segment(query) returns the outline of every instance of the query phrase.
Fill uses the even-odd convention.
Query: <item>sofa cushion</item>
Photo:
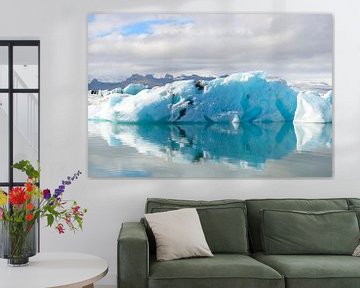
[[[213,253],[231,253],[248,254],[247,220],[247,216],[245,202],[240,200],[227,200],[205,201],[179,200],[165,199],[147,199],[146,213],[150,213],[163,212],[171,210],[190,207],[193,208],[197,208],[204,234],[210,249]],[[152,239],[152,235],[148,230],[149,235],[149,239]]]
[[[273,268],[285,277],[286,288],[316,288],[320,287],[335,288],[355,288],[360,287],[360,258],[351,256],[333,255],[266,255],[262,253],[256,253],[251,256],[257,260]]]
[[[358,223],[360,228],[360,199],[358,198],[348,198],[347,200],[348,202],[349,210],[357,212],[356,213],[358,218]]]
[[[352,211],[354,211],[356,213],[358,221],[359,229],[360,227],[360,203],[359,206],[353,205],[349,206],[349,210]]]
[[[340,211],[310,212],[276,210],[262,210],[262,232],[264,248],[266,254],[305,254],[352,255],[359,242],[359,236],[360,236],[357,217],[355,212],[346,210]]]
[[[360,206],[360,198],[349,198],[347,199],[348,203],[348,206]]]
[[[251,247],[254,252],[258,251],[262,251],[261,238],[261,228],[260,230],[261,216],[260,211],[266,209],[290,210],[307,211],[317,211],[340,210],[348,210],[347,199],[255,199],[253,200],[246,200],[246,202],[248,217],[249,230]]]
[[[158,262],[154,260],[150,261],[149,284],[149,288],[160,288],[164,287],[179,288],[220,288],[249,287],[264,288],[268,287],[275,288],[285,288],[284,279],[277,271],[245,255],[225,254],[216,254],[212,257],[206,259],[202,258],[184,259],[172,261]]]

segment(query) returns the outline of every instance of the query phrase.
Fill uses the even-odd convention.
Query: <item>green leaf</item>
[[[77,216],[75,216],[75,220],[78,224],[79,227],[82,231],[82,226],[83,222],[81,218]]]
[[[61,214],[60,213],[56,211],[53,207],[49,206],[47,208],[48,212],[55,216],[56,217],[57,217]]]
[[[14,164],[13,163],[13,168],[17,169],[25,173],[30,178],[38,180],[40,177],[40,168],[36,169],[33,166],[28,160],[22,160],[18,162]]]
[[[48,224],[47,222],[48,226],[50,226],[51,227],[54,221],[54,216],[50,214],[47,215],[47,220]]]

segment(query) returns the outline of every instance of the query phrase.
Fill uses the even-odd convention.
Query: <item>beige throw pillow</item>
[[[355,249],[352,255],[353,256],[360,257],[360,243]]]
[[[146,214],[144,215],[155,237],[156,243],[157,260],[159,261],[172,260],[182,258],[206,256],[213,256],[206,241],[198,214],[195,208],[187,208],[171,211],[158,213]]]

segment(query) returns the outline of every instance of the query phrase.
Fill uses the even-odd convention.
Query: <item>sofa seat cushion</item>
[[[276,288],[285,288],[284,278],[278,272],[246,255],[226,254],[215,254],[212,258],[195,258],[161,262],[157,262],[153,258],[150,262],[149,288],[171,287],[172,288],[205,288],[220,287],[225,288],[246,287],[263,288],[267,287]]]
[[[316,288],[320,287],[333,288],[356,288],[360,287],[360,257],[333,255],[266,255],[263,253],[256,253],[251,256],[257,260],[273,268],[285,277],[286,288]]]

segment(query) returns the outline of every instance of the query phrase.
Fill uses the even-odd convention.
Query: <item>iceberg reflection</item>
[[[123,146],[136,149],[137,153],[158,158],[168,162],[192,164],[211,162],[225,164],[235,167],[262,170],[267,160],[277,160],[297,151],[311,151],[331,146],[332,140],[332,124],[295,124],[288,122],[249,124],[251,123],[217,124],[116,124],[108,122],[89,121],[89,136],[101,136],[109,146]]]

